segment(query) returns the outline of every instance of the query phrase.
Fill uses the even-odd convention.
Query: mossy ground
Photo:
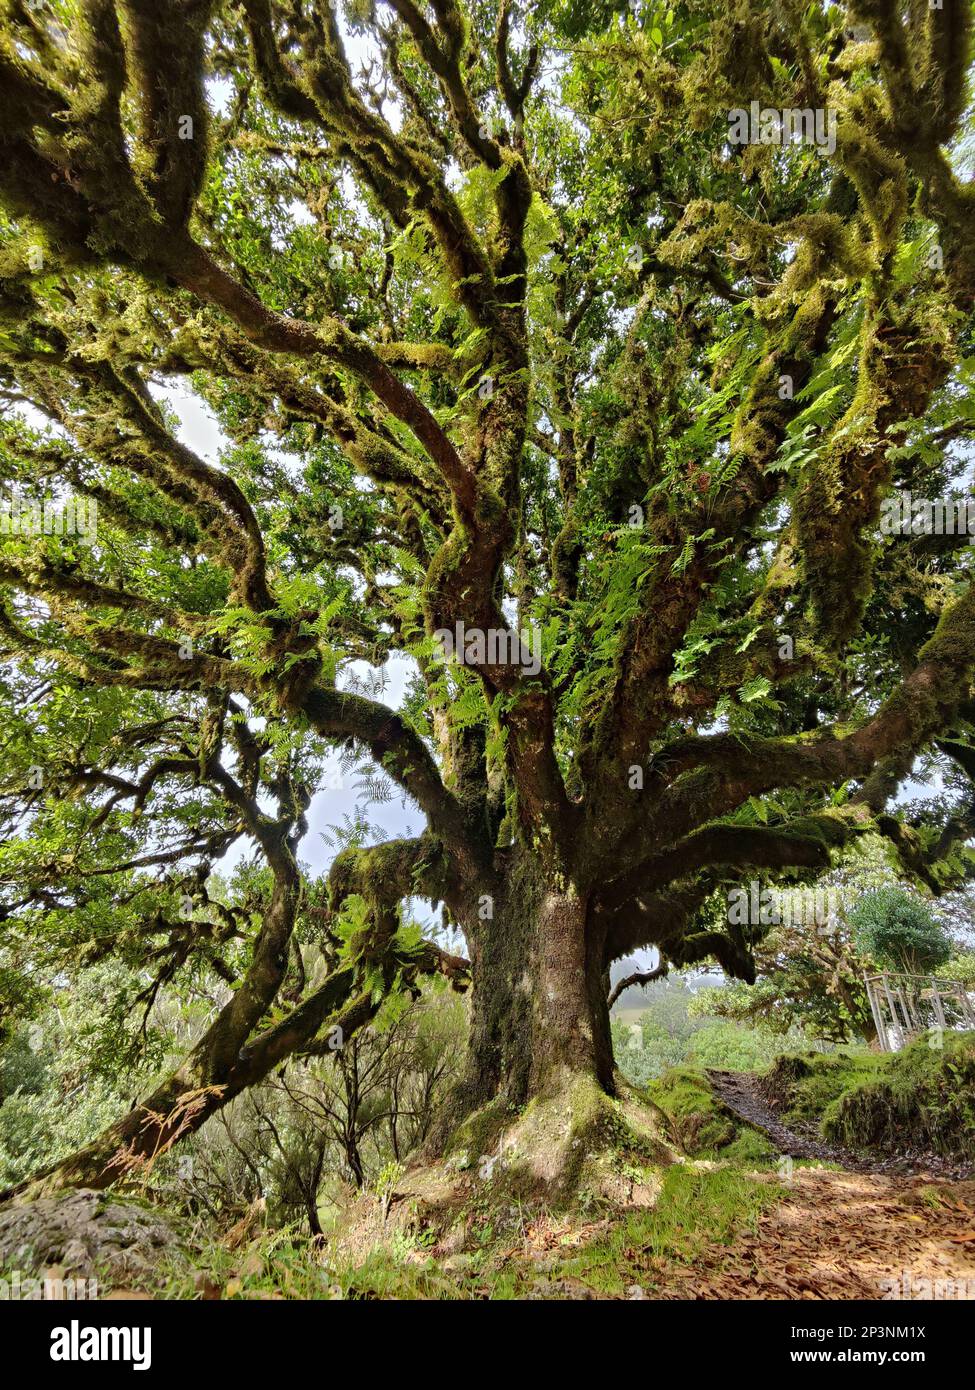
[[[923,1035],[899,1053],[884,1054],[862,1052],[780,1058],[769,1074],[767,1085],[769,1095],[780,1103],[786,1123],[816,1123],[825,1139],[852,1149],[894,1152],[915,1149],[975,1161],[975,1034],[950,1033]]]
[[[784,1201],[798,1212],[797,1248],[828,1242],[828,1227],[816,1222],[823,1203],[854,1228],[880,1203],[903,1200],[888,1179],[829,1172],[825,1165],[784,1184],[769,1169],[778,1155],[763,1133],[743,1122],[714,1094],[706,1072],[679,1066],[651,1085],[643,1098],[629,1092],[614,1101],[592,1088],[569,1087],[514,1114],[483,1115],[459,1132],[445,1160],[400,1173],[382,1192],[364,1192],[323,1215],[325,1239],[314,1243],[299,1227],[251,1233],[244,1244],[201,1225],[188,1262],[164,1262],[150,1291],[164,1298],[297,1299],[563,1299],[675,1297],[698,1282],[720,1298],[746,1276],[759,1227],[763,1256],[773,1271],[778,1230],[770,1208]],[[925,1144],[939,1152],[975,1151],[975,1038],[949,1034],[941,1047],[924,1038],[893,1057],[863,1052],[780,1058],[765,1083],[786,1123],[814,1125],[844,1146]],[[748,1296],[781,1296],[772,1274]],[[945,1209],[963,1222],[966,1207],[951,1197]],[[857,1296],[871,1296],[872,1284],[858,1275]]]
[[[716,1242],[729,1244],[741,1231],[753,1229],[759,1213],[778,1198],[776,1186],[753,1179],[733,1168],[677,1163],[665,1170],[654,1205],[634,1207],[592,1219],[519,1206],[500,1208],[484,1203],[480,1213],[470,1210],[466,1250],[447,1257],[435,1250],[432,1233],[397,1231],[361,1258],[343,1261],[327,1247],[319,1250],[295,1232],[277,1232],[237,1252],[216,1241],[200,1249],[196,1273],[179,1270],[169,1275],[160,1293],[164,1298],[438,1299],[617,1298],[652,1294],[669,1264],[692,1265],[697,1251]]]
[[[705,1072],[691,1067],[675,1067],[647,1087],[647,1095],[664,1117],[668,1133],[680,1150],[691,1157],[721,1159],[749,1166],[763,1166],[778,1159],[777,1150],[763,1134],[740,1120],[716,1097]]]
[[[717,1124],[718,1107],[711,1096],[713,1131],[691,1123],[693,1133],[708,1135],[700,1163],[679,1153],[661,1099],[625,1091],[616,1101],[580,1084],[536,1100],[516,1115],[481,1115],[458,1131],[445,1160],[401,1174],[391,1201],[365,1192],[335,1214],[321,1251],[294,1234],[257,1242],[245,1258],[217,1243],[200,1252],[205,1275],[180,1273],[167,1280],[164,1297],[200,1297],[199,1286],[225,1289],[229,1297],[488,1299],[650,1297],[667,1264],[694,1262],[695,1250],[727,1241],[754,1225],[759,1211],[776,1200],[776,1185],[745,1170],[765,1164],[774,1152],[757,1132],[733,1123]],[[706,1109],[708,1090],[689,1073],[671,1084],[670,1092],[683,1116]]]

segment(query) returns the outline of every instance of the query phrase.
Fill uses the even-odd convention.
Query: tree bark
[[[486,905],[490,913],[469,934],[472,974],[470,1031],[464,1071],[432,1133],[434,1146],[445,1143],[445,1130],[481,1108],[501,1101],[510,1110],[523,1108],[532,1098],[555,1095],[578,1077],[588,1077],[609,1095],[614,1094],[614,1067],[604,973],[602,933],[595,927],[586,897],[573,886],[546,872],[537,859],[519,851],[497,896]]]

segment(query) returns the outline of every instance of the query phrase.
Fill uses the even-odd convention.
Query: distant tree
[[[975,989],[975,952],[967,951],[960,951],[955,953],[941,966],[936,968],[932,973],[938,977],[958,981],[969,990]]]
[[[763,1025],[781,1034],[800,1027],[810,1037],[838,1044],[858,1038],[873,1041],[875,1026],[864,983],[864,975],[881,963],[853,929],[854,906],[881,894],[907,898],[931,919],[934,943],[946,942],[949,953],[955,948],[946,923],[958,930],[960,943],[970,929],[972,905],[970,890],[952,893],[930,906],[904,883],[892,884],[890,878],[900,870],[890,844],[878,835],[864,835],[815,886],[829,910],[825,920],[780,922],[771,926],[753,945],[757,982],[752,986],[735,982],[723,987],[698,993],[690,1012]]]
[[[856,947],[865,956],[883,969],[925,974],[944,965],[952,955],[952,942],[944,927],[921,897],[895,885],[865,893],[847,913]]]
[[[781,1036],[799,1028],[809,1037],[840,1044],[860,1036],[870,1041],[876,1034],[863,980],[865,962],[853,944],[849,927],[841,920],[815,927],[799,924],[777,925],[755,947],[757,981],[752,985],[737,982],[698,993],[691,1012],[762,1026]]]

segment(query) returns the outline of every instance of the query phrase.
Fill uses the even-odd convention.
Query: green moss
[[[766,1162],[777,1156],[773,1146],[762,1135],[733,1116],[715,1095],[705,1073],[689,1067],[677,1067],[670,1070],[647,1088],[648,1097],[665,1117],[670,1133],[686,1154],[693,1157],[719,1157],[745,1163]]]
[[[554,1277],[579,1279],[596,1293],[619,1296],[636,1283],[651,1293],[655,1280],[654,1263],[662,1260],[693,1264],[706,1246],[714,1241],[727,1245],[744,1229],[753,1229],[762,1208],[778,1198],[776,1185],[756,1182],[732,1168],[707,1170],[676,1164],[667,1169],[659,1198],[654,1206],[629,1215],[614,1225],[609,1234],[563,1265]]]
[[[500,1136],[513,1122],[515,1115],[509,1102],[503,1097],[498,1097],[465,1118],[449,1137],[444,1149],[445,1156],[456,1163],[460,1161],[465,1167],[475,1165],[479,1155],[492,1153],[496,1148]]]
[[[948,1156],[975,1159],[975,1037],[969,1034],[946,1034],[942,1046],[933,1046],[938,1035],[920,1038],[900,1053],[885,1056],[876,1078],[848,1088],[828,1106],[823,1115],[822,1128],[826,1137],[849,1146],[891,1150],[918,1146]]]
[[[873,1079],[884,1060],[881,1054],[861,1052],[823,1054],[810,1052],[804,1055],[780,1057],[769,1072],[765,1084],[767,1094],[783,1110],[786,1123],[819,1123],[826,1109],[847,1091]]]
[[[975,1156],[975,1035],[949,1032],[939,1039],[937,1034],[922,1036],[901,1052],[892,1054],[856,1053],[780,1058],[769,1074],[765,1085],[783,1108],[786,1123],[817,1123],[825,1139],[851,1148],[896,1151],[913,1148],[931,1149],[944,1155],[970,1159]]]

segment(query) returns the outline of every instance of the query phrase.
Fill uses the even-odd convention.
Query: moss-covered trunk
[[[601,942],[592,935],[587,902],[571,885],[545,873],[541,865],[523,852],[510,868],[498,897],[482,905],[483,917],[468,936],[472,964],[471,1027],[464,1073],[435,1134],[442,1143],[451,1129],[475,1112],[486,1109],[503,1120],[535,1098],[555,1095],[583,1077],[610,1095],[614,1089],[612,1048]]]

